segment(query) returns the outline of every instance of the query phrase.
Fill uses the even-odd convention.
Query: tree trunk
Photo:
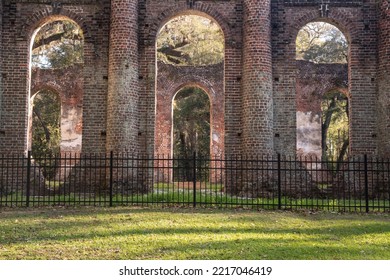
[[[322,154],[324,159],[327,159],[326,153],[327,149],[326,141],[327,139],[327,134],[331,121],[334,110],[336,105],[336,102],[333,98],[328,108],[325,112],[325,119],[322,125]]]

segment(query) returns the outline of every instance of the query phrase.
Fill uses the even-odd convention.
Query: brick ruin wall
[[[297,97],[296,102],[297,140],[297,156],[309,156],[320,159],[322,156],[322,114],[321,105],[324,95],[332,91],[339,91],[349,97],[348,90],[348,66],[341,64],[316,64],[304,61],[297,61],[296,92]]]
[[[102,132],[106,130],[107,86],[108,82],[108,54],[110,11],[110,4],[106,1],[64,1],[51,4],[52,1],[2,1],[2,44],[1,48],[2,92],[2,104],[3,112],[1,122],[0,151],[5,152],[22,153],[26,151],[28,147],[29,108],[30,86],[30,44],[35,30],[47,22],[52,20],[69,19],[73,20],[84,30],[84,58],[85,66],[82,73],[84,80],[83,93],[83,148],[86,152],[105,151],[105,138]]]
[[[2,116],[3,112],[3,87],[2,78],[3,74],[2,69],[2,60],[3,62],[2,55],[2,51],[0,51],[0,135],[3,135],[5,132],[3,128],[2,122],[3,120]],[[0,2],[0,34],[1,34],[3,34],[2,30],[3,22],[3,4],[1,0]],[[3,36],[1,35],[0,38],[0,45],[2,49],[2,38]],[[0,145],[1,147],[1,143]]]
[[[383,156],[390,157],[390,82],[389,78],[390,68],[390,59],[389,55],[390,43],[390,9],[389,4],[384,1],[380,4],[379,23],[378,25],[379,29],[379,35],[378,54],[379,60],[377,81],[378,87],[377,97],[378,103],[378,115],[377,113],[378,121],[378,129],[377,133],[378,141],[378,154]]]
[[[172,125],[172,103],[177,92],[186,87],[192,86],[201,88],[208,94],[211,106],[210,110],[211,116],[211,155],[224,155],[224,103],[223,64],[200,67],[190,67],[176,66],[158,63],[156,106],[155,145],[155,155],[171,155],[172,141],[171,137]],[[316,64],[305,61],[297,61],[298,74],[296,79],[297,109],[297,149],[299,155],[310,155],[316,150],[321,150],[321,102],[325,94],[334,90],[338,90],[347,94],[348,82],[348,72],[347,65],[335,64]],[[46,88],[59,95],[61,102],[61,139],[61,152],[81,152],[82,125],[83,87],[84,81],[82,75],[84,65],[76,65],[65,69],[48,70],[44,69],[33,69],[31,79],[31,96]],[[320,152],[316,157],[320,158]]]
[[[323,6],[322,1],[288,0],[235,0],[203,1],[169,0],[162,2],[158,0],[116,0],[108,1],[84,0],[80,1],[68,0],[59,1],[1,0],[0,5],[1,16],[0,25],[0,152],[25,152],[28,147],[29,97],[32,92],[30,85],[29,48],[34,31],[48,21],[58,19],[72,19],[83,29],[85,38],[83,76],[82,118],[82,149],[86,152],[105,152],[110,150],[146,153],[152,156],[158,148],[156,134],[160,130],[155,112],[159,93],[156,71],[155,41],[159,28],[175,16],[189,14],[203,15],[212,18],[220,25],[225,37],[225,59],[223,69],[224,78],[218,81],[203,81],[201,75],[187,76],[185,83],[193,83],[205,88],[210,97],[214,89],[222,102],[221,117],[217,111],[213,113],[223,128],[221,138],[224,142],[221,146],[227,155],[239,153],[272,154],[276,152],[288,155],[295,155],[297,147],[297,113],[301,103],[297,89],[303,85],[299,83],[299,73],[295,58],[295,39],[299,30],[310,21],[322,20],[335,25],[346,35],[350,46],[348,73],[351,115],[350,133],[351,139],[350,154],[388,155],[390,148],[389,124],[390,120],[390,80],[388,76],[390,66],[387,54],[390,47],[390,19],[388,2],[376,0],[330,1],[327,8]],[[171,97],[178,89],[172,85],[172,91],[165,93]],[[179,85],[180,75],[173,80]]]
[[[171,150],[172,144],[171,134],[172,130],[172,103],[177,92],[185,87],[192,86],[198,87],[202,89],[208,94],[210,102],[210,123],[211,133],[210,137],[211,151],[211,155],[220,156],[224,155],[224,105],[223,64],[201,67],[179,67],[158,63],[157,89],[156,102],[156,117],[155,140],[155,147],[156,155],[172,156]]]
[[[60,120],[61,124],[61,138],[60,149],[61,153],[65,153],[69,152],[74,153],[81,152],[82,142],[82,133],[83,125],[82,121],[83,91],[83,85],[84,81],[82,73],[83,73],[83,68],[81,64],[63,69],[32,69],[31,80],[31,97],[43,90],[49,90],[58,95],[61,103],[61,116]],[[31,124],[30,127],[29,134],[32,134]]]

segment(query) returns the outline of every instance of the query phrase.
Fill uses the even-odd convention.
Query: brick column
[[[382,1],[380,8],[379,35],[379,60],[378,83],[378,109],[377,113],[378,129],[378,155],[387,157],[390,156],[390,80],[389,82],[390,74],[390,59],[388,54],[390,50],[390,4],[386,1]]]
[[[139,96],[138,51],[138,0],[111,0],[111,7],[110,47],[109,52],[109,76],[108,95],[107,118],[107,151],[112,150],[118,152],[138,152],[139,148],[138,138],[139,122],[139,114],[138,110]]]
[[[242,135],[243,153],[249,155],[259,155],[272,154],[273,150],[273,112],[272,89],[272,56],[271,49],[270,6],[270,0],[259,1],[257,0],[244,0],[244,29],[243,62],[243,73],[242,104],[243,116],[242,120],[243,126]]]
[[[3,131],[2,116],[2,109],[3,111],[2,104],[3,92],[2,79],[2,75],[0,74],[0,142],[2,142],[2,140],[1,135],[3,134],[2,129]],[[2,26],[3,18],[2,20],[3,10],[3,5],[1,0],[0,2],[0,49],[3,50],[2,39]],[[0,52],[0,73],[2,72],[2,52]],[[1,145],[0,147],[0,153],[1,151]]]

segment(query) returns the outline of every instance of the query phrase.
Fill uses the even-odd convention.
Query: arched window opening
[[[329,167],[333,169],[339,168],[339,163],[348,156],[349,142],[349,124],[348,120],[349,110],[349,100],[344,94],[338,91],[328,91],[335,88],[348,89],[348,64],[349,48],[347,39],[341,31],[334,25],[324,22],[311,22],[304,26],[298,33],[296,40],[296,57],[298,68],[298,72],[296,84],[297,96],[297,155],[302,156],[308,156],[332,162]]]
[[[318,64],[324,63],[329,64],[337,63],[342,64],[348,63],[348,41],[342,32],[334,25],[324,22],[311,22],[304,26],[299,32],[296,39],[296,59],[309,61]]]
[[[48,19],[42,26],[37,29],[32,39],[31,46],[31,59],[30,63],[31,67],[31,87],[30,92],[37,88],[55,88],[60,94],[59,110],[62,111],[62,116],[59,121],[64,128],[59,132],[59,141],[60,143],[58,153],[71,152],[80,152],[82,139],[82,104],[83,96],[82,87],[78,86],[83,82],[82,77],[75,87],[74,73],[82,73],[84,58],[84,42],[83,31],[73,20],[56,17]],[[40,149],[34,148],[33,129],[34,109],[30,100],[29,127],[29,133],[28,148],[34,150],[35,157],[42,157],[47,156],[44,149]],[[54,118],[46,121],[51,123],[58,122],[54,117],[54,114],[47,115]],[[50,102],[46,96],[44,104]]]
[[[206,17],[194,15],[185,15],[176,17],[168,22],[161,28],[157,38],[157,60],[162,63],[180,66],[202,66],[216,64],[223,62],[224,56],[224,38],[222,30],[216,22]]]
[[[49,179],[53,178],[56,174],[56,162],[52,160],[48,166],[46,158],[55,158],[60,153],[61,135],[61,129],[60,125],[61,121],[61,100],[57,94],[49,90],[42,90],[32,97],[33,102],[32,117],[32,155],[43,168],[44,176]]]
[[[82,29],[75,23],[69,20],[54,20],[42,26],[35,35],[32,45],[31,63],[33,68],[55,69],[68,67],[77,64],[82,64],[84,60],[83,55],[84,41]]]
[[[176,156],[179,142],[175,143],[173,131],[172,102],[179,89],[184,85],[199,85],[206,86],[209,91],[210,104],[220,104],[220,106],[213,106],[212,116],[213,122],[209,125],[214,134],[211,142],[212,154],[220,156],[224,151],[224,70],[224,53],[225,44],[223,31],[217,22],[207,15],[200,12],[184,11],[179,15],[171,18],[160,28],[156,40],[156,99],[155,122],[155,155]],[[208,148],[206,157],[210,157],[210,149]],[[199,156],[203,156],[202,152],[198,151]],[[175,102],[179,103],[180,96]]]
[[[328,93],[323,98],[321,106],[322,110],[322,157],[326,160],[332,162],[332,169],[338,170],[340,162],[346,159],[348,155],[349,139],[349,121],[348,98],[342,93],[337,91]]]
[[[174,172],[174,181],[189,181],[193,180],[193,156],[195,152],[199,159],[210,159],[210,137],[211,133],[210,122],[210,101],[208,96],[202,89],[195,87],[189,87],[181,90],[177,93],[173,101],[173,154],[175,161],[175,166],[179,172]],[[199,180],[205,179],[206,173],[201,176],[197,176]]]

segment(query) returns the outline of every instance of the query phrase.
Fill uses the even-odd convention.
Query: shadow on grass
[[[223,260],[230,258],[228,254],[230,249],[236,247],[231,258],[237,258],[241,251],[245,259],[245,253],[251,252],[258,257],[266,255],[270,258],[273,253],[278,252],[277,256],[283,257],[283,250],[297,250],[297,254],[289,253],[294,258],[307,258],[304,252],[309,250],[309,244],[318,244],[310,246],[312,250],[324,253],[313,258],[335,259],[340,252],[361,256],[359,249],[355,248],[342,248],[343,240],[350,239],[359,239],[368,235],[388,235],[390,240],[390,218],[386,215],[365,215],[349,214],[343,215],[321,214],[309,215],[305,213],[232,211],[188,209],[145,209],[121,208],[99,209],[95,208],[79,209],[57,209],[53,208],[0,213],[0,244],[7,245],[39,244],[50,242],[60,243],[77,241],[81,242],[100,239],[110,241],[118,239],[125,243],[132,237],[139,242],[144,239],[147,243],[150,236],[162,241],[157,247],[163,252],[146,251],[139,254],[145,259],[149,254],[154,258],[160,254],[168,258],[173,250],[182,254],[188,251],[187,255],[196,258],[201,258],[201,250],[211,250],[222,251],[214,255],[218,260],[224,254]],[[181,236],[195,239],[185,244],[170,245],[169,241],[172,236]],[[212,241],[217,238],[232,238],[236,241]],[[389,251],[389,245],[378,242],[378,246],[384,246]],[[198,242],[194,240],[203,235],[204,241]],[[195,212],[200,218],[193,218]]]
[[[348,259],[352,260],[377,259],[388,259],[390,255],[387,251],[390,250],[388,246],[382,249],[386,254],[379,254],[377,248],[370,246],[363,247],[358,245],[340,246],[340,243],[329,244],[322,242],[322,244],[315,240],[310,239],[304,242],[300,242],[292,238],[288,239],[270,238],[262,240],[255,238],[245,238],[236,240],[226,241],[194,242],[186,246],[174,245],[162,245],[157,252],[154,250],[147,250],[140,254],[138,259],[177,259],[177,256],[184,256],[185,259],[194,259],[201,260],[206,258],[212,260],[243,260],[247,259],[256,260],[266,259],[271,260],[298,260],[302,259],[321,260],[337,260]],[[382,246],[383,244],[377,245]]]

